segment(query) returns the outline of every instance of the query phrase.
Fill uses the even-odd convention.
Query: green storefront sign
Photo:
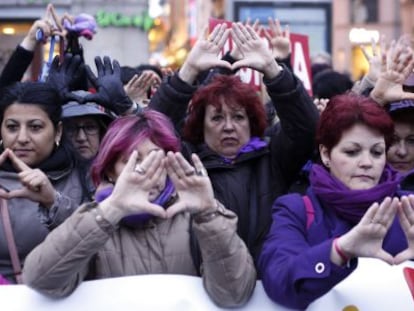
[[[132,27],[139,28],[145,31],[150,30],[154,25],[154,19],[149,16],[148,12],[144,12],[138,15],[133,15],[129,16],[119,13],[107,12],[103,10],[99,10],[96,14],[95,18],[98,26],[103,28],[108,27]]]

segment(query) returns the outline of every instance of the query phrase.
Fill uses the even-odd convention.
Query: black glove
[[[70,93],[74,85],[81,76],[84,70],[84,64],[81,59],[79,55],[72,56],[72,54],[65,54],[63,62],[59,65],[59,57],[58,55],[53,59],[46,82],[51,85],[58,90],[60,96],[64,104],[65,103],[70,100],[76,100],[79,98],[74,98],[72,93]]]
[[[95,57],[95,61],[98,77],[95,76],[90,67],[86,65],[87,76],[98,93],[87,95],[84,99],[85,102],[94,102],[114,112],[119,115],[124,113],[132,107],[133,103],[126,93],[121,79],[121,70],[118,61],[113,60],[112,65],[109,57],[105,56],[103,60],[99,57]]]

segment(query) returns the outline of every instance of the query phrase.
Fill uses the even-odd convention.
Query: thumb
[[[237,70],[243,67],[248,67],[248,61],[243,59],[242,59],[238,61],[237,61],[231,65],[231,69],[233,70]]]
[[[171,218],[175,216],[177,214],[186,210],[186,205],[183,203],[178,201],[172,205],[166,210],[167,218]]]
[[[394,258],[394,264],[398,265],[404,262],[405,261],[409,260],[414,258],[414,255],[410,249],[407,249],[397,254]]]
[[[226,68],[227,69],[232,70],[232,66],[228,61],[222,60],[218,60],[216,65],[214,66]]]
[[[381,249],[374,257],[384,261],[390,265],[393,265],[395,262],[394,257],[388,253]]]
[[[99,94],[100,93],[91,93],[93,94],[89,94],[82,98],[80,98],[80,101],[77,101],[81,104],[83,104],[89,102],[94,102],[103,106],[105,106],[106,103]]]
[[[406,99],[413,100],[414,98],[414,93],[410,92],[403,92],[402,97],[404,98],[402,99]]]
[[[23,188],[18,189],[12,190],[8,193],[7,194],[7,199],[18,198],[29,198],[30,196],[27,189]]]
[[[166,210],[162,207],[156,204],[149,203],[147,211],[151,214],[157,217],[162,218],[167,218],[167,214]]]

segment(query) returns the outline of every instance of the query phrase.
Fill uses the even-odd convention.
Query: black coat
[[[212,183],[216,198],[227,208],[235,212],[238,216],[238,230],[240,237],[246,242],[255,260],[259,254],[263,240],[272,222],[271,211],[274,200],[281,195],[287,193],[289,187],[302,167],[311,156],[314,148],[314,139],[318,114],[316,109],[301,82],[292,74],[290,70],[285,67],[282,73],[272,80],[264,80],[268,92],[276,108],[280,121],[270,136],[265,138],[269,141],[267,148],[254,151],[240,155],[233,163],[227,163],[217,154],[211,150],[204,144],[196,146],[184,142],[184,154],[188,155],[192,152],[197,153],[207,170]],[[179,129],[185,118],[188,103],[197,88],[182,81],[175,75],[166,79],[151,100],[150,107],[168,115]]]

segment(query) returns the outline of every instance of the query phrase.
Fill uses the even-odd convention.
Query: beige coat
[[[158,219],[150,220],[145,227],[134,229],[123,227],[115,228],[100,216],[96,208],[96,203],[83,205],[61,225],[50,233],[44,242],[35,248],[27,257],[23,273],[24,282],[33,288],[51,297],[60,297],[69,296],[84,279],[96,279],[131,275],[163,273],[172,274],[197,275],[190,251],[190,217],[188,213],[181,213],[170,219],[164,220]],[[250,298],[256,283],[256,274],[252,259],[244,243],[237,235],[237,218],[233,212],[221,208],[218,216],[204,223],[193,223],[193,229],[201,250],[203,283],[208,294],[216,304],[222,307],[234,307],[242,305]]]

